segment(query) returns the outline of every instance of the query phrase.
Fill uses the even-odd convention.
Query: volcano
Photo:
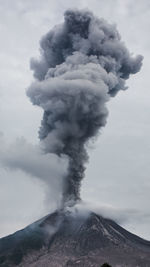
[[[38,221],[30,225],[24,229],[6,237],[0,239],[0,266],[5,267],[11,267],[15,266],[26,267],[45,267],[49,266],[54,267],[67,267],[77,266],[81,267],[86,266],[88,267],[93,266],[97,267],[106,262],[115,267],[124,266],[129,266],[150,267],[150,241],[147,241],[129,232],[110,219],[105,218],[93,212],[89,212],[88,215],[83,213],[78,215],[69,211],[55,211]]]

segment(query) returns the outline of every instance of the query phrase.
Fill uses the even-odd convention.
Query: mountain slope
[[[65,267],[70,266],[98,266],[107,261],[113,266],[131,266],[150,267],[150,242],[128,232],[113,221],[109,219],[106,219],[92,212],[87,215],[84,214],[76,215],[70,212],[56,211],[24,229],[4,238],[0,239],[0,266],[6,267],[18,265],[24,267],[42,267],[53,266],[58,267],[63,266]]]

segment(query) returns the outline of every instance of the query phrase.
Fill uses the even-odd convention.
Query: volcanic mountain
[[[0,239],[0,266],[5,267],[11,267],[15,266],[26,267],[45,267],[49,266],[54,267],[70,267],[77,266],[81,267],[85,266],[88,267],[92,266],[99,267],[105,262],[106,262],[115,267],[131,266],[148,267],[150,266],[150,242],[143,239],[129,232],[110,219],[107,219],[93,212],[78,214],[67,211],[56,211],[36,222],[30,225],[24,229],[6,237]]]

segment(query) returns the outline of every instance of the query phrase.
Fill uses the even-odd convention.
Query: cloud
[[[45,155],[39,145],[32,145],[31,143],[27,142],[25,138],[19,138],[14,141],[16,142],[9,144],[11,145],[6,144],[4,137],[1,134],[0,139],[0,144],[1,148],[0,155],[0,162],[1,166],[4,166],[9,169],[13,171],[20,170],[27,174],[32,178],[35,178],[46,185],[46,200],[50,203],[55,201],[59,203],[61,199],[61,195],[64,181],[64,177],[66,176],[67,170],[67,158],[61,158],[56,155],[51,153]]]

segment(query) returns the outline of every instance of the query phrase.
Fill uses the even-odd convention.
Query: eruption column
[[[80,199],[80,184],[84,176],[85,164],[88,159],[86,148],[86,144],[90,138],[95,137],[99,132],[101,128],[105,126],[108,113],[106,106],[106,102],[120,90],[126,90],[125,82],[131,74],[138,72],[141,68],[142,56],[132,57],[122,41],[118,32],[115,26],[108,24],[105,20],[96,18],[90,11],[67,10],[64,15],[64,23],[56,26],[41,39],[40,46],[41,56],[40,60],[31,59],[31,67],[34,71],[34,75],[36,79],[31,85],[27,92],[33,104],[42,107],[44,112],[39,132],[39,136],[44,144],[46,153],[50,152],[62,156],[67,156],[69,160],[68,175],[64,181],[63,200],[63,205],[69,205],[73,204]]]

